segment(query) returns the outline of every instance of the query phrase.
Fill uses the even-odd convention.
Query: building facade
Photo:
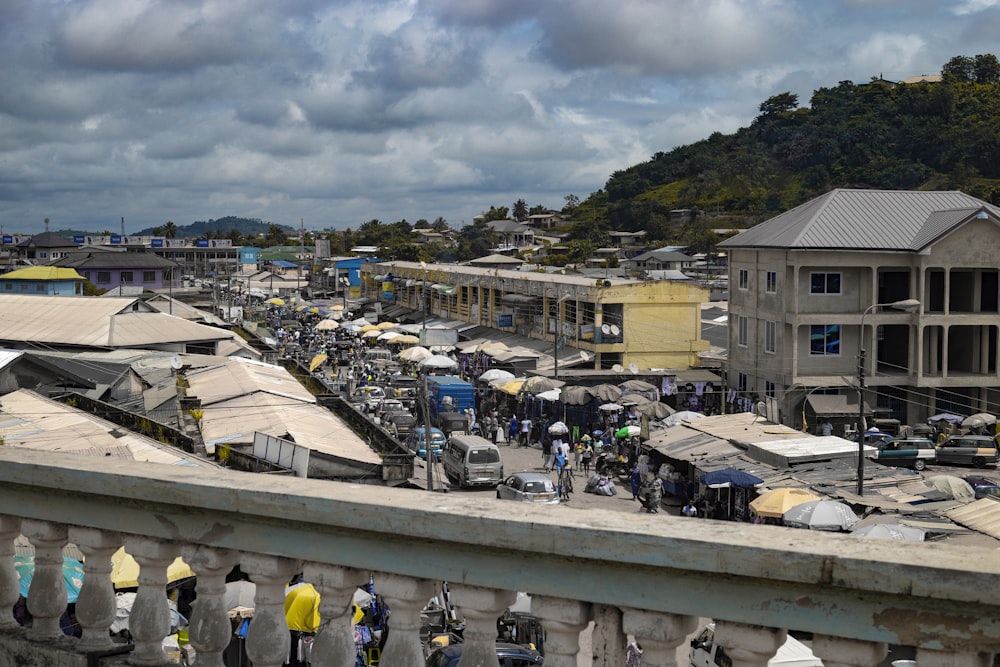
[[[837,417],[848,431],[860,421],[859,389],[865,387],[866,402],[877,416],[915,424],[936,413],[1000,412],[1000,372],[997,361],[1000,302],[1000,210],[962,192],[835,190],[741,233],[719,245],[729,252],[729,383],[735,390],[778,399],[784,423],[800,426],[807,412],[818,418]],[[839,401],[812,399],[825,393],[844,397]]]
[[[690,283],[667,281],[643,281],[619,279],[595,279],[579,276],[438,264],[424,266],[413,262],[378,262],[361,266],[362,286],[367,297],[441,317],[473,323],[542,340],[552,340],[594,354],[594,368],[630,367],[633,363],[639,368],[687,368],[700,365],[699,353],[708,349],[708,342],[701,339],[700,307],[708,298],[708,291]]]

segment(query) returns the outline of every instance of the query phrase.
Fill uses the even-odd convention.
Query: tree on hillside
[[[446,220],[442,217],[438,216],[440,217],[436,218],[432,226],[432,229],[437,232],[442,233],[450,230]]]
[[[563,213],[571,216],[580,203],[580,199],[574,194],[569,194],[564,197],[565,205],[562,210]]]
[[[512,210],[512,216],[516,221],[521,222],[527,219],[529,215],[527,205],[524,199],[520,197],[514,204]]]
[[[798,108],[798,96],[790,92],[785,92],[769,98],[759,105],[760,116],[775,116]]]
[[[275,224],[271,224],[269,227],[265,237],[269,245],[283,245],[287,242],[287,237],[284,230],[279,226]]]
[[[168,220],[163,227],[163,231],[164,235],[167,239],[175,239],[177,232],[177,227],[175,223],[170,220]]]
[[[509,210],[506,206],[497,207],[491,206],[489,211],[483,213],[485,223],[486,222],[501,220],[509,219]]]
[[[534,215],[539,215],[546,214],[549,210],[543,205],[535,205],[530,208],[528,212],[529,216]]]

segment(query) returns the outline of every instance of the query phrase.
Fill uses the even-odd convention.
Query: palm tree
[[[163,227],[165,237],[169,239],[175,238],[177,233],[177,228],[176,224],[169,220],[168,220]]]

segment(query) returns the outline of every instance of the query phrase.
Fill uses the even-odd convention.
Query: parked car
[[[497,499],[504,499],[555,504],[559,503],[558,493],[552,480],[544,474],[532,472],[519,472],[511,475],[497,486]]]
[[[1000,452],[993,437],[982,435],[956,435],[950,437],[943,443],[936,447],[936,458],[938,463],[947,463],[971,466],[981,468],[988,464],[997,464],[1000,460]]]
[[[378,416],[382,417],[384,421],[386,415],[391,412],[407,411],[405,406],[399,399],[386,397],[380,400],[375,411]]]
[[[544,659],[539,652],[527,646],[507,643],[497,642],[496,649],[498,664],[502,667],[525,667],[544,664]],[[457,644],[440,648],[431,653],[427,659],[424,667],[457,667],[461,658],[463,650],[463,644]]]
[[[414,452],[422,459],[427,460],[427,438],[425,435],[425,426],[414,427],[404,443],[410,450]],[[431,427],[430,434],[431,450],[436,460],[440,461],[442,456],[442,452],[446,443],[446,438],[443,432],[439,429]]]
[[[407,438],[416,426],[416,419],[406,410],[386,412],[382,422],[383,427],[394,435],[397,439],[404,440]]]
[[[982,477],[976,476],[966,476],[962,478],[972,487],[975,492],[975,498],[979,499],[987,497],[991,497],[1000,498],[1000,482]]]
[[[386,396],[384,389],[378,386],[365,386],[357,389],[352,396],[351,402],[361,405],[364,410],[368,412],[375,412],[379,404]]]
[[[878,450],[874,458],[878,463],[889,466],[898,466],[911,467],[919,471],[923,471],[928,463],[934,463],[936,456],[935,444],[928,438],[894,438],[878,444]]]

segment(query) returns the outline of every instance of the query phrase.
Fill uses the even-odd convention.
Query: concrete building
[[[961,414],[1000,412],[1000,368],[997,363],[1000,304],[1000,209],[960,192],[835,190],[720,243],[729,253],[729,385],[748,396],[778,398],[784,423],[800,425],[807,410],[818,417],[836,417],[843,428],[852,428],[858,422],[858,371],[867,385],[866,400],[876,415],[915,424],[940,411]],[[841,401],[819,396],[824,394],[841,395]],[[909,305],[908,313],[890,304]]]
[[[130,252],[92,248],[65,253],[62,257],[51,262],[53,266],[73,269],[99,289],[108,290],[123,287],[130,287],[142,290],[155,290],[170,286],[177,263],[148,252]]]
[[[365,294],[374,299],[423,312],[426,307],[430,315],[498,329],[541,340],[554,341],[556,336],[567,345],[593,354],[595,368],[629,367],[682,369],[699,365],[698,353],[709,348],[701,337],[700,305],[709,298],[707,290],[692,284],[669,281],[640,281],[615,278],[595,279],[565,274],[478,268],[465,265],[423,265],[412,262],[379,262],[361,266]]]
[[[19,269],[0,275],[0,293],[9,294],[24,294],[58,296],[77,296],[82,295],[84,277],[71,268],[60,268],[48,266],[34,266]]]

